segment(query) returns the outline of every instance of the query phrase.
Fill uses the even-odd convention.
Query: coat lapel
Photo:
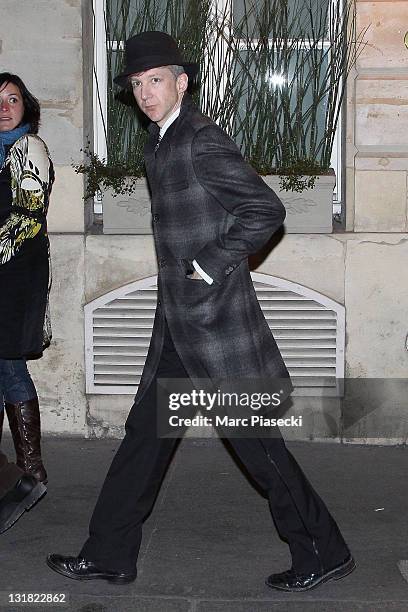
[[[145,164],[146,168],[147,176],[150,179],[154,177],[155,172],[156,160],[154,152],[158,137],[159,132],[159,128],[156,124],[151,122],[148,127],[149,135],[148,140],[145,146],[144,151]]]
[[[171,148],[170,142],[171,140],[171,135],[166,133],[161,142],[156,154],[154,164],[155,162],[155,180],[160,184],[161,177],[167,162]]]
[[[144,150],[145,162],[147,174],[149,179],[153,179],[155,183],[159,183],[172,148],[172,143],[177,136],[177,132],[182,124],[185,118],[194,106],[194,104],[189,94],[186,94],[183,99],[180,114],[177,120],[168,129],[161,142],[156,154],[155,149],[157,142],[160,129],[153,121],[148,125],[149,138]]]

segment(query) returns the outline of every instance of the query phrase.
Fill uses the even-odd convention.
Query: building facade
[[[51,298],[53,341],[41,360],[32,363],[30,369],[38,387],[41,402],[43,433],[119,437],[132,400],[131,395],[86,393],[84,306],[96,298],[137,280],[156,275],[157,270],[152,237],[148,235],[102,235],[91,223],[90,203],[84,204],[83,176],[75,173],[72,165],[81,161],[81,150],[92,135],[92,1],[78,0],[3,0],[0,5],[0,69],[18,73],[42,104],[42,125],[40,134],[48,144],[55,165],[56,177],[49,213],[49,230],[52,252],[53,284]],[[325,234],[288,234],[262,262],[255,272],[280,278],[313,290],[345,307],[345,377],[352,379],[369,379],[376,382],[408,379],[407,335],[408,331],[408,188],[408,49],[403,42],[408,26],[405,0],[357,0],[358,29],[370,24],[366,36],[367,44],[349,79],[347,91],[345,175],[346,179],[346,230]],[[362,419],[349,439],[405,444],[408,433],[404,395],[391,392],[373,404],[370,426]],[[301,430],[289,432],[289,437],[339,440],[342,436],[343,402],[341,398],[330,398],[324,402],[305,399],[294,410],[308,409],[308,422]]]

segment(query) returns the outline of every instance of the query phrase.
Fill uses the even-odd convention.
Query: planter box
[[[109,189],[103,193],[102,204],[103,202],[103,234],[152,234],[151,211],[150,197],[146,179],[137,179],[135,191],[129,195],[120,195],[113,197],[112,193]]]
[[[287,213],[285,224],[285,230],[289,233],[332,233],[333,200],[332,201],[335,182],[335,175],[334,174],[318,176],[314,189],[305,190],[301,193],[281,191],[279,185],[279,176],[271,175],[261,178],[274,190],[284,203]],[[146,179],[138,179],[135,190],[131,195],[121,195],[114,197],[110,191],[103,192],[103,233],[108,234],[152,234],[150,203],[150,197]]]
[[[334,173],[327,175],[321,175],[316,178],[315,187],[304,191],[300,193],[283,191],[280,190],[280,176],[270,175],[261,178],[274,190],[282,201],[286,209],[287,213],[284,226],[287,233],[332,233],[333,205],[333,192],[336,180]]]

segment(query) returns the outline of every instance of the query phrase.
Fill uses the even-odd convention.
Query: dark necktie
[[[160,132],[159,131],[158,139],[154,149],[154,154],[156,155],[157,152],[160,145],[160,144],[162,137]]]

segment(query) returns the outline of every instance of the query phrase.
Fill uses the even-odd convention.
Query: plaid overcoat
[[[213,378],[285,378],[289,376],[275,341],[260,308],[250,276],[247,256],[257,252],[283,223],[285,216],[284,206],[276,195],[244,160],[235,144],[220,127],[198,110],[189,95],[185,94],[179,118],[166,132],[155,155],[159,129],[153,122],[149,127],[150,136],[145,149],[145,163],[151,194],[153,227],[158,266],[158,301],[150,346],[136,400],[140,400],[154,376],[161,353],[166,318],[176,349],[191,379]],[[191,263],[194,259],[205,272],[214,279],[213,285],[186,277],[194,270]]]

